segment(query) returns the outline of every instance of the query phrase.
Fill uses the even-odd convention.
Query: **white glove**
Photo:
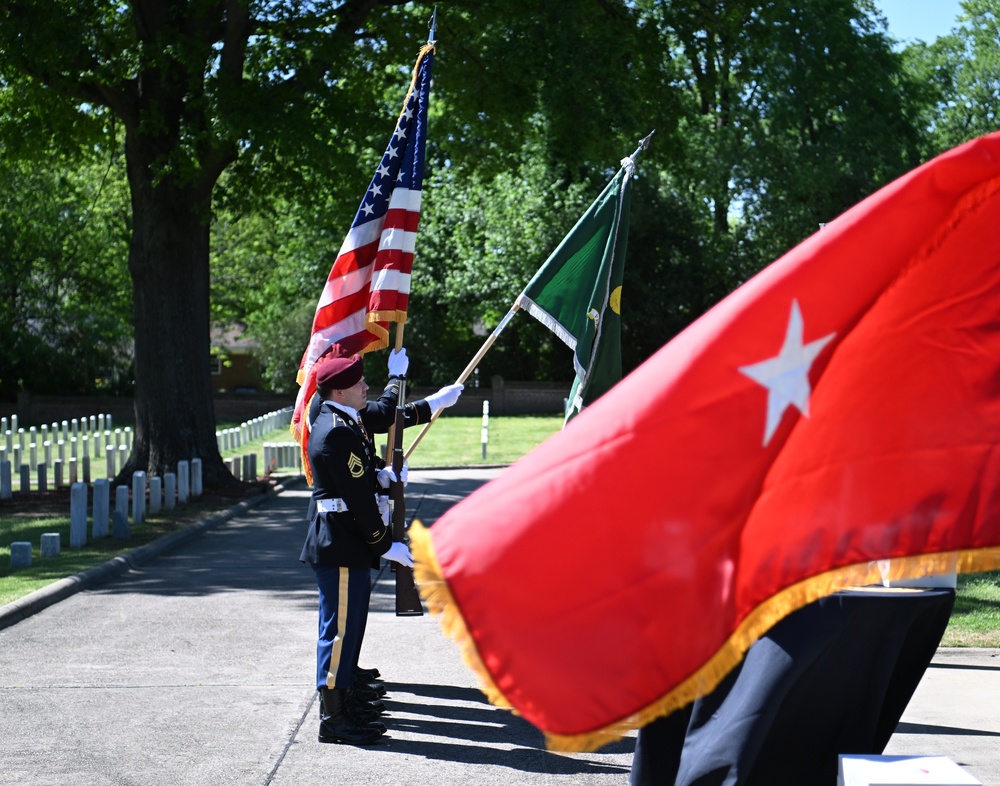
[[[388,358],[388,372],[389,376],[405,376],[407,372],[409,362],[407,357],[405,347],[398,350],[393,349]]]
[[[377,495],[377,500],[378,510],[383,522],[384,526],[389,527],[390,512],[391,510],[388,498],[381,495]]]
[[[390,483],[397,480],[396,475],[390,464],[384,468],[377,471],[376,477],[379,484],[382,488],[387,489],[390,487]],[[404,460],[401,472],[401,478],[404,488],[408,483],[408,460]]]
[[[383,554],[384,558],[398,563],[408,567],[413,567],[414,563],[410,550],[406,544],[402,542],[397,541],[392,544],[387,552]]]
[[[464,388],[464,384],[457,383],[443,387],[435,393],[428,396],[425,399],[430,406],[433,414],[437,414],[440,410],[454,405],[458,400]]]

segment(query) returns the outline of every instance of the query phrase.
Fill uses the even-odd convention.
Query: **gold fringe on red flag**
[[[658,700],[607,726],[571,735],[552,734],[543,730],[548,750],[564,752],[582,752],[593,751],[682,707],[710,692],[740,663],[750,646],[783,618],[814,601],[844,589],[882,583],[882,575],[875,563],[864,563],[827,572],[787,588],[760,605],[747,616],[714,655],[696,672]],[[476,674],[481,689],[493,705],[517,711],[499,689],[485,665],[435,555],[430,531],[416,519],[410,529],[411,545],[415,561],[414,576],[423,599],[431,613],[438,616],[443,633],[459,645],[463,661]],[[947,553],[915,555],[891,560],[890,581],[907,578],[918,579],[955,570],[960,573],[973,573],[1000,569],[1000,547]]]

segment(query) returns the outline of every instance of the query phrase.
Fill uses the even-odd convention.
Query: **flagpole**
[[[435,6],[428,25],[429,32],[427,42],[427,47],[432,47],[436,42],[437,14],[437,7]],[[396,323],[395,340],[395,346],[394,351],[400,351],[403,347],[403,338],[405,325],[405,321]],[[395,430],[395,422],[389,429],[387,435],[387,450],[390,450],[394,444]],[[400,390],[400,396],[402,397],[405,387],[405,381]],[[404,402],[399,400],[399,405],[402,406]],[[414,73],[414,81],[416,78],[416,67]],[[407,453],[404,459],[409,457]]]
[[[462,384],[472,372],[520,307],[517,300],[514,305],[492,332],[475,356],[469,363],[457,380],[455,384]],[[649,134],[639,140],[637,148],[631,155],[622,160],[621,164],[625,166],[627,162],[633,165],[637,156],[648,147],[655,130],[654,128]],[[406,452],[405,457],[408,459],[423,437],[433,424],[437,417],[436,412],[429,422],[424,426]],[[431,25],[434,26],[434,18],[432,17]]]
[[[637,156],[648,147],[650,141],[655,132],[654,128],[647,136],[639,140],[638,146],[628,159],[634,161]]]
[[[515,303],[489,336],[482,346],[457,379],[455,384],[462,384],[473,371],[483,357],[519,309],[519,306]],[[441,410],[436,413],[432,414],[431,420],[427,422],[406,452],[405,456],[407,460],[423,437],[433,424]]]

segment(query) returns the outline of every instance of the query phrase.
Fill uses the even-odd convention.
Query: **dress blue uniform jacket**
[[[301,562],[349,567],[368,567],[389,549],[392,541],[390,528],[383,523],[375,496],[378,490],[376,471],[385,464],[377,455],[370,433],[385,433],[394,422],[399,390],[398,380],[391,379],[382,395],[359,412],[360,424],[330,401],[315,400],[310,410],[311,428],[308,445],[308,455],[314,477],[314,489],[309,511],[308,530],[300,557]],[[404,426],[428,422],[432,412],[424,400],[405,405]],[[341,498],[349,509],[342,512],[320,512],[317,501]]]

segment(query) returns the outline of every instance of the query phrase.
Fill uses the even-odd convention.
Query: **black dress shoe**
[[[347,694],[344,689],[330,688],[320,688],[320,727],[318,737],[319,743],[337,743],[361,745],[375,743],[384,733],[386,727],[382,724],[372,725],[360,723],[352,717],[348,704]]]
[[[356,676],[363,682],[369,682],[377,680],[381,677],[380,671],[376,668],[367,669],[359,667],[355,671]]]
[[[366,685],[374,691],[379,698],[385,695],[387,691],[384,683],[377,680],[358,680]]]
[[[386,726],[379,721],[380,713],[364,704],[354,704],[348,699],[345,705],[345,710],[351,719],[355,721],[359,726],[378,729],[383,734],[386,730]]]
[[[348,690],[353,697],[365,701],[381,704],[379,700],[381,694],[377,690],[366,683],[356,681]]]

